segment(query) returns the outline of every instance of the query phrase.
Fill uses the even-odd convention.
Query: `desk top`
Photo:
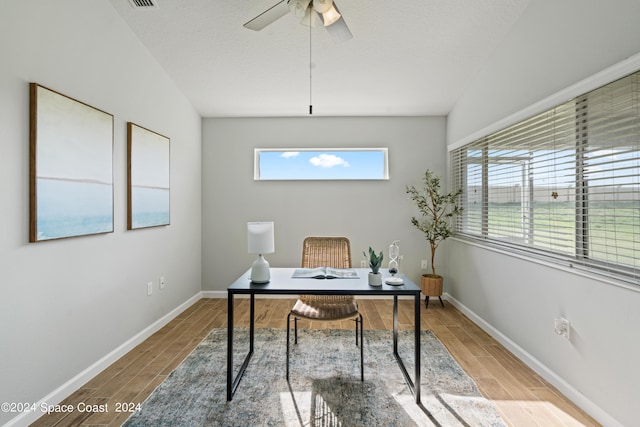
[[[368,286],[368,274],[370,270],[366,268],[356,268],[359,278],[355,279],[337,279],[291,278],[296,268],[270,268],[271,281],[265,284],[255,284],[250,282],[250,268],[232,284],[227,289],[229,293],[240,294],[334,294],[361,295],[420,295],[421,289],[403,274],[404,284],[399,286],[386,285],[384,279],[391,275],[385,270],[380,269],[383,277],[383,285],[379,287]]]

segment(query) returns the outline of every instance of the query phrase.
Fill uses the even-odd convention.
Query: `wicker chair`
[[[294,343],[297,344],[297,324],[299,317],[315,321],[335,321],[352,318],[355,322],[356,345],[360,346],[360,362],[361,380],[364,381],[363,368],[363,318],[353,295],[300,295],[296,303],[287,317],[287,335],[286,378],[289,379],[289,362],[290,322],[293,315],[294,327]],[[303,243],[302,262],[302,268],[330,267],[339,268],[352,268],[350,242],[346,237],[306,237]]]

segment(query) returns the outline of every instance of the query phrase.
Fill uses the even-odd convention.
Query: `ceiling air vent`
[[[137,9],[158,9],[158,0],[129,0],[132,6]]]

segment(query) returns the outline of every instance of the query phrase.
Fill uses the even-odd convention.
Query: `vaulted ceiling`
[[[110,0],[113,6],[148,50],[203,117],[280,116],[307,116],[311,102],[314,116],[363,116],[444,115],[448,113],[477,73],[491,58],[492,51],[503,41],[526,7],[530,0],[335,0],[354,38],[345,42],[335,42],[323,27],[304,26],[290,12],[259,32],[247,29],[242,25],[280,0],[151,0],[157,7],[135,8],[130,0]]]

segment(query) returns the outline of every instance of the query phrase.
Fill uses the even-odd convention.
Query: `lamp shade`
[[[248,246],[248,253],[259,254],[272,253],[275,251],[274,238],[274,222],[247,222]]]

